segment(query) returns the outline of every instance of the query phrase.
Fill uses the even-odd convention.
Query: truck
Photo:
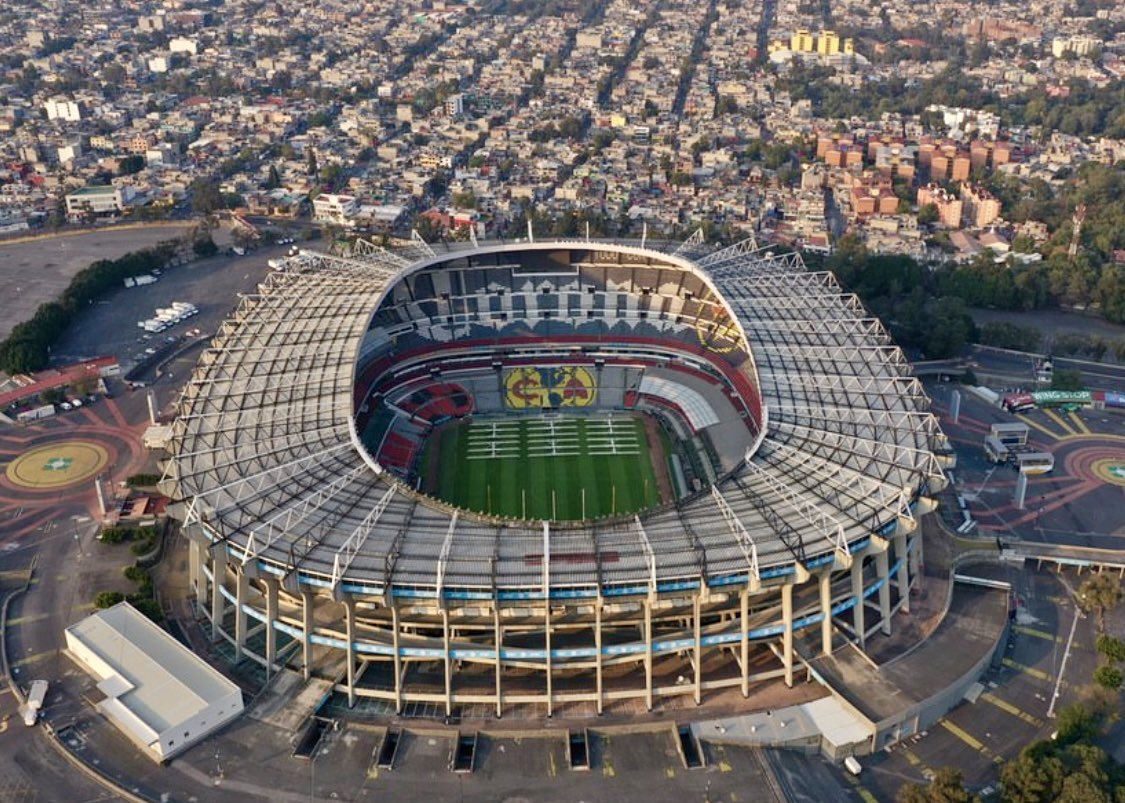
[[[133,281],[136,286],[142,286],[151,284],[157,282],[157,277],[150,274],[137,275],[139,276],[132,277]]]
[[[22,710],[25,725],[29,727],[35,725],[37,721],[45,700],[49,685],[47,680],[36,680],[32,682],[26,703]]]

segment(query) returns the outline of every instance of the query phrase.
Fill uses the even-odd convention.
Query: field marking
[[[1037,728],[1042,727],[1043,722],[1037,718],[1014,705],[987,692],[981,695],[981,698],[1000,709],[1008,713]]]

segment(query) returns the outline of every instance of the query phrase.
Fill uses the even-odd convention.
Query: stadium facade
[[[797,255],[775,255],[748,242],[714,251],[695,241],[663,248],[623,242],[569,241],[469,244],[434,250],[421,242],[395,253],[360,242],[347,256],[301,252],[245,298],[204,353],[182,397],[165,478],[190,541],[190,579],[215,641],[226,641],[240,658],[328,677],[350,702],[372,697],[391,705],[488,706],[499,716],[514,705],[536,705],[546,716],[574,703],[599,712],[621,700],[642,701],[650,709],[663,698],[687,696],[699,705],[713,689],[741,689],[777,677],[792,685],[799,649],[829,652],[845,638],[862,647],[873,630],[889,633],[895,610],[906,609],[923,561],[919,517],[932,510],[949,450],[924,391],[882,326],[828,273],[807,271]],[[433,426],[470,415],[565,416],[640,411],[666,421],[687,443],[710,443],[693,477],[679,476],[672,499],[627,515],[568,521],[465,510],[417,491],[420,448]]]

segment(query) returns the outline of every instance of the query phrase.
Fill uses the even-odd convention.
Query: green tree
[[[268,172],[268,176],[264,187],[268,190],[280,188],[281,184],[280,176],[276,166],[270,165]]]
[[[1125,673],[1120,668],[1107,664],[1098,667],[1093,674],[1094,682],[1101,687],[1114,692],[1119,691],[1125,681]]]
[[[113,591],[104,591],[99,593],[95,596],[94,603],[95,607],[99,609],[105,609],[124,601],[125,597],[121,592]]]
[[[918,211],[917,220],[920,225],[929,225],[937,222],[939,218],[939,212],[937,206],[932,203],[928,203],[921,206]]]
[[[223,208],[223,197],[218,182],[210,178],[201,178],[193,181],[188,188],[192,198],[192,207],[195,212],[206,215]]]
[[[1103,633],[1097,637],[1096,644],[1096,648],[1098,652],[1112,662],[1118,662],[1125,661],[1125,641],[1110,635]]]
[[[896,797],[897,803],[969,803],[980,799],[964,788],[962,771],[954,768],[946,767],[937,771],[928,786],[908,785],[901,787]]]
[[[1098,626],[1099,633],[1105,633],[1105,619],[1106,613],[1116,607],[1121,601],[1123,592],[1120,581],[1109,573],[1100,573],[1090,576],[1078,589],[1078,601],[1083,610],[1097,614]]]
[[[1053,372],[1051,386],[1052,390],[1076,391],[1082,389],[1081,371],[1069,369],[1058,369]]]

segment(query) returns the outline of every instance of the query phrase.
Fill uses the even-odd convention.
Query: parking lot
[[[74,275],[96,260],[117,258],[125,254],[180,236],[191,224],[176,223],[111,228],[54,236],[27,238],[12,242],[0,242],[0,255],[5,267],[6,290],[4,304],[0,306],[0,339],[6,337],[15,325],[30,318],[39,305],[57,298],[66,287]]]
[[[1015,757],[1029,742],[1048,737],[1055,728],[1047,713],[1057,684],[1059,695],[1055,710],[1077,700],[1096,664],[1093,618],[1080,618],[1063,678],[1059,681],[1064,651],[1076,611],[1069,590],[1078,587],[1082,577],[1045,568],[986,565],[975,565],[960,569],[964,573],[1011,582],[1019,605],[1000,667],[983,675],[973,701],[964,701],[928,731],[865,759],[861,785],[878,799],[892,802],[901,783],[923,783],[938,769],[951,766],[961,770],[969,787],[978,791],[996,787],[1001,763]]]

